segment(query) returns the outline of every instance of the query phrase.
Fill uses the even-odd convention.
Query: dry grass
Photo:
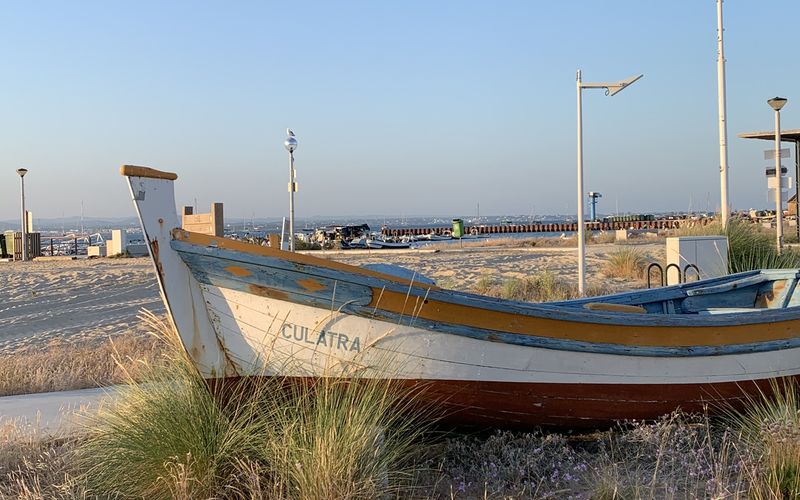
[[[100,342],[84,342],[77,344],[72,344],[65,340],[51,343],[43,349],[28,349],[22,352],[0,356],[0,396],[31,393],[72,390],[112,385],[123,382],[126,378],[125,371],[136,377],[144,366],[162,358],[163,344],[152,336],[142,335],[118,335]]]
[[[510,300],[526,302],[546,302],[566,300],[580,297],[577,287],[563,279],[557,273],[546,271],[524,278],[513,278],[500,281],[490,276],[483,276],[473,287],[474,293]],[[587,296],[594,296],[606,294],[607,290],[601,285],[591,284],[587,287]]]
[[[750,471],[751,497],[757,499],[793,499],[800,498],[800,396],[798,383],[792,379],[786,379],[772,382],[766,394],[749,399],[746,412],[734,412],[728,416],[730,424],[736,430],[753,453],[758,465]]]
[[[633,246],[624,246],[608,254],[607,259],[604,263],[602,272],[606,276],[613,278],[619,278],[637,280],[642,279],[645,267],[648,261],[646,253],[639,249]]]
[[[364,394],[334,380],[291,394],[274,391],[275,384],[251,388],[225,405],[218,405],[180,350],[163,344],[155,361],[132,363],[143,366],[125,399],[90,421],[89,434],[75,438],[42,435],[35,429],[6,422],[0,425],[0,498],[57,499],[136,497],[177,498],[375,498],[380,496],[443,498],[521,498],[632,499],[647,498],[784,499],[800,497],[800,400],[796,383],[772,387],[779,397],[752,399],[746,412],[715,423],[704,416],[675,413],[655,422],[636,422],[595,434],[497,432],[488,436],[455,436],[431,444],[415,422],[394,411],[397,401],[385,384]],[[107,348],[97,344],[95,354],[86,345],[84,355],[102,365]],[[426,463],[417,462],[421,445],[428,449]],[[85,374],[83,365],[69,365]]]
[[[129,378],[114,403],[102,407],[96,415],[87,417],[87,436],[76,446],[76,461],[86,485],[103,497],[130,496],[138,498],[262,498],[313,499],[317,498],[370,499],[400,494],[413,488],[414,464],[408,457],[416,456],[424,426],[417,418],[410,418],[409,409],[418,410],[413,398],[385,380],[361,378],[357,373],[345,381],[337,376],[321,378],[311,384],[292,384],[277,377],[257,377],[244,384],[232,384],[210,390],[170,329],[151,316],[144,319],[166,339],[164,353],[166,362],[143,368],[140,379]]]
[[[498,431],[488,436],[453,436],[433,445],[417,434],[389,460],[375,457],[395,436],[374,433],[383,421],[375,419],[395,403],[383,386],[366,399],[336,382],[289,398],[264,387],[256,400],[236,399],[234,406],[218,406],[193,370],[173,366],[158,368],[162,384],[148,377],[144,384],[132,384],[132,397],[96,418],[89,438],[68,439],[48,436],[10,424],[0,427],[0,498],[61,499],[130,497],[187,498],[373,498],[388,493],[393,497],[436,498],[486,498],[671,499],[696,498],[735,499],[786,499],[800,496],[800,406],[795,385],[785,386],[777,399],[754,398],[746,412],[716,423],[701,415],[672,414],[656,422],[633,422],[615,429],[587,435],[536,432],[530,433]],[[403,464],[402,458],[414,455],[414,446],[428,448],[426,463]],[[403,481],[416,480],[416,490]],[[384,487],[388,478],[394,488]]]

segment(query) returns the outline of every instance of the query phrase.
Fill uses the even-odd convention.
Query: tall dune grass
[[[743,412],[730,412],[728,416],[733,427],[737,429],[746,445],[753,451],[759,466],[751,471],[751,498],[760,499],[800,499],[800,393],[800,387],[795,379],[772,380],[768,390],[756,397],[748,398],[747,410]]]
[[[425,426],[410,416],[414,400],[385,381],[354,378],[348,384],[338,378],[321,378],[310,384],[296,384],[270,377],[260,377],[239,383],[215,386],[212,392],[179,346],[173,341],[166,350],[169,362],[151,366],[139,379],[130,378],[116,403],[106,407],[86,421],[87,436],[76,453],[88,487],[102,496],[123,496],[157,498],[203,498],[231,495],[247,498],[374,498],[411,489],[418,443]],[[172,335],[164,324],[151,316],[145,319],[167,336]]]

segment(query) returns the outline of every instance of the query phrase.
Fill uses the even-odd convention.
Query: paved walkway
[[[77,425],[74,413],[100,407],[103,402],[115,396],[116,392],[114,387],[96,388],[72,391],[57,392],[23,395],[0,397],[0,426],[9,421],[15,422],[20,426],[31,426],[36,430],[51,433],[71,432]]]

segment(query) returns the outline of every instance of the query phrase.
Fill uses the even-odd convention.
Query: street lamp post
[[[775,175],[776,179],[775,188],[776,210],[776,244],[778,253],[782,253],[783,243],[783,231],[781,175],[781,158],[780,154],[781,142],[780,119],[780,111],[787,101],[786,98],[776,97],[768,100],[768,104],[775,110]]]
[[[295,250],[294,237],[294,194],[297,190],[297,185],[295,179],[294,158],[293,153],[296,149],[298,144],[294,134],[292,130],[287,128],[287,137],[284,143],[284,145],[289,155],[289,182],[288,186],[289,196],[289,251],[293,252]]]
[[[606,90],[606,95],[613,96],[642,77],[643,75],[634,76],[627,79],[612,83],[592,83],[582,82],[580,69],[577,73],[577,186],[577,198],[578,202],[577,213],[578,245],[578,287],[580,296],[584,295],[585,283],[585,233],[583,187],[583,145],[582,122],[582,90],[586,88],[601,88]]]
[[[28,258],[27,252],[28,248],[27,241],[27,221],[25,205],[24,177],[28,170],[24,168],[18,168],[16,171],[20,177],[21,183],[21,220],[22,224],[21,241],[22,248],[21,250],[22,260],[27,262]]]

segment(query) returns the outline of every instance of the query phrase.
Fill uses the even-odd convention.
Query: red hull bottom
[[[424,408],[436,408],[435,414],[442,416],[438,420],[444,424],[504,428],[530,428],[536,426],[571,428],[605,428],[618,421],[633,420],[653,420],[679,409],[687,413],[706,412],[713,415],[746,407],[748,401],[757,400],[764,394],[773,393],[773,386],[767,378],[763,380],[706,384],[593,384],[525,383],[442,380],[393,380],[397,385],[413,392],[415,400]],[[209,380],[211,387],[238,385],[244,381],[243,377]],[[312,378],[290,378],[287,383],[311,384]]]

